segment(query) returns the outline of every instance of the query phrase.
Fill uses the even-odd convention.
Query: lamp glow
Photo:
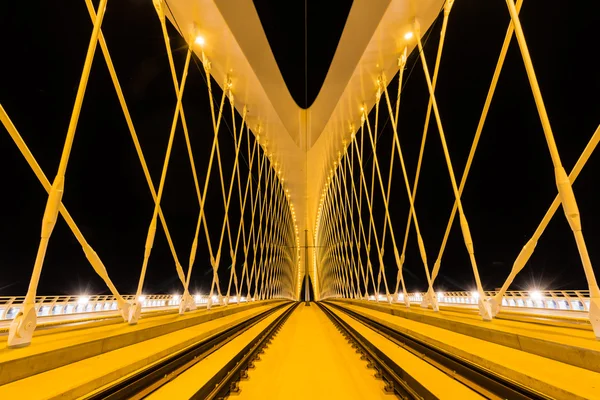
[[[205,38],[199,35],[195,37],[195,43],[200,46],[204,46],[205,42]]]
[[[532,300],[536,301],[541,300],[543,296],[542,295],[539,291],[535,290],[534,291],[530,291],[529,294]]]
[[[410,31],[406,33],[405,32],[404,38],[405,40],[409,40],[413,38],[413,33],[414,32]]]

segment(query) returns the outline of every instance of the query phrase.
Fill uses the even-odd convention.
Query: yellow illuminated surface
[[[28,400],[51,398],[62,394],[66,398],[84,394],[102,385],[123,377],[195,342],[226,327],[231,326],[266,310],[272,306],[266,305],[240,311],[240,312],[205,322],[189,328],[173,332],[98,355],[0,386],[0,399],[24,398]],[[45,335],[28,347],[14,351],[0,350],[0,376],[7,379],[12,374],[18,374],[20,368],[31,369],[26,356],[33,356],[38,352],[55,351],[55,357],[66,357],[73,352],[72,347],[67,352],[59,350],[69,344],[81,344],[79,351],[86,351],[85,341],[105,335],[123,334],[129,331],[140,331],[149,325],[159,329],[160,324],[179,317],[175,314],[140,320],[140,324],[133,326],[122,324],[93,328],[83,331],[75,329],[53,335]],[[15,358],[20,356],[24,359],[21,363],[11,366],[11,370],[6,370],[6,362],[9,357]],[[190,318],[194,313],[182,318]],[[203,310],[196,313],[207,312]]]
[[[342,399],[346,400],[359,399],[396,399],[383,391],[384,383],[373,376],[374,370],[368,369],[366,364],[337,330],[324,313],[314,304],[308,307],[301,304],[290,317],[256,364],[256,368],[249,371],[249,379],[240,383],[241,394],[236,398],[261,400],[272,399]]]
[[[454,332],[449,330],[378,311],[352,305],[345,305],[344,307],[368,316],[401,332],[406,332],[470,361],[478,363],[495,372],[514,380],[521,379],[527,380],[527,386],[534,388],[543,388],[546,393],[551,392],[556,398],[567,398],[600,399],[600,373],[577,367],[519,350]],[[483,325],[491,326],[489,322],[478,321]],[[590,332],[586,332],[589,337],[594,335]],[[534,326],[542,330],[543,326]]]

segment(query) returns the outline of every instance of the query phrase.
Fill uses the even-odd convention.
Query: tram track
[[[213,335],[201,341],[136,372],[125,378],[113,384],[107,386],[83,398],[90,400],[98,400],[143,399],[174,380],[179,376],[217,351],[277,311],[286,309],[259,334],[240,352],[198,390],[191,398],[198,399],[212,399],[223,398],[236,390],[238,380],[244,377],[248,369],[259,356],[272,337],[298,304],[283,303]]]
[[[384,381],[386,391],[395,393],[401,399],[432,399],[437,398],[427,388],[424,382],[419,382],[409,375],[401,365],[397,364],[339,316],[334,310],[343,313],[429,364],[433,366],[451,378],[459,382],[484,398],[493,399],[549,399],[549,397],[492,372],[480,366],[458,357],[409,335],[392,329],[358,313],[338,305],[327,302],[326,306],[320,303],[318,305],[340,331],[360,354],[362,359],[367,361],[369,367],[376,369],[376,376]]]

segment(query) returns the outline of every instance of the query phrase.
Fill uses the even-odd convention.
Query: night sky
[[[552,165],[516,41],[513,39],[463,196],[484,288],[490,290],[501,285],[519,251],[534,231],[556,194]],[[153,203],[102,56],[98,46],[68,169],[63,201],[91,245],[101,257],[118,289],[125,294],[135,291]],[[1,50],[0,101],[51,181],[56,172],[92,27],[84,0],[65,2],[8,2],[0,15]],[[521,19],[564,167],[568,174],[600,121],[600,76],[597,72],[598,22],[600,7],[596,2],[524,2]],[[150,0],[109,1],[103,30],[156,187],[158,182],[176,100],[159,23]],[[452,10],[436,93],[458,181],[462,172],[510,17],[504,1],[457,0]],[[305,72],[305,3],[301,0],[278,1],[256,0],[255,4],[287,86],[299,105],[311,105],[320,90],[351,6],[351,1],[307,2],[307,67]],[[25,294],[39,241],[40,224],[47,196],[7,133],[0,127],[0,165],[3,171],[0,229],[0,295]],[[532,259],[514,283],[513,289],[587,289],[575,242],[560,208],[540,240]],[[431,267],[433,266],[454,200],[437,130],[431,122],[416,203],[416,208]],[[59,217],[48,250],[38,294],[109,293],[95,274],[65,222]],[[198,205],[181,126],[177,131],[162,205],[181,263],[186,266],[197,217]],[[414,177],[428,96],[418,53],[409,57],[401,102],[399,130],[411,182]],[[198,59],[191,66],[183,101],[201,183],[203,182],[213,136],[206,86]],[[598,210],[600,157],[593,155],[574,185],[592,263],[600,264],[600,214]],[[458,221],[454,223],[436,287],[442,290],[475,288]],[[169,293],[181,290],[164,234],[159,227],[147,274],[145,293]],[[396,157],[391,215],[398,243],[402,242],[409,206]],[[409,242],[404,272],[408,290],[425,290],[425,278],[413,229]],[[207,203],[212,241],[217,240],[224,210],[214,166]],[[208,291],[211,277],[205,240],[201,234],[191,290]],[[231,173],[234,149],[231,117],[228,111],[219,137],[226,181]],[[389,165],[392,134],[386,111],[381,115],[378,155],[381,165]],[[441,15],[426,36],[425,52],[432,71],[441,24]],[[169,26],[177,71],[182,71],[186,48],[175,29]],[[396,272],[390,238],[386,239],[387,282],[394,288]],[[384,217],[381,196],[375,191],[375,219],[381,227]],[[232,196],[232,226],[237,228],[239,205]],[[224,290],[230,262],[225,256],[221,268]],[[244,183],[249,160],[246,155],[240,164]],[[214,97],[220,101],[221,92],[213,80]],[[389,93],[394,98],[398,86],[393,79]],[[364,159],[373,160],[368,150]]]

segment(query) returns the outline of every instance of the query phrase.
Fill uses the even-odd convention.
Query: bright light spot
[[[218,301],[218,297],[215,295],[212,296],[212,301],[215,302],[217,302]]]
[[[84,305],[88,303],[89,301],[89,297],[87,296],[80,296],[78,299],[77,303],[81,305]]]
[[[438,298],[442,298],[444,297],[444,293],[442,292],[437,292],[437,296]]]
[[[147,299],[146,298],[144,295],[140,295],[138,298],[138,301],[143,302]]]
[[[476,291],[472,291],[471,294],[472,297],[476,299],[480,298],[479,297],[479,293]]]
[[[204,46],[205,42],[205,38],[199,35],[195,37],[195,43],[200,46]]]
[[[195,300],[196,302],[200,302],[201,298],[201,296],[199,295],[195,295]]]
[[[399,293],[398,295],[398,299],[399,301],[403,301],[404,299],[404,295],[403,293]]]
[[[534,301],[540,300],[544,297],[542,295],[539,291],[535,290],[534,291],[530,291],[529,294],[532,300],[536,300]]]
[[[173,301],[178,301],[180,297],[179,295],[173,295]]]
[[[413,35],[413,33],[414,32],[410,31],[406,33],[405,32],[404,38],[405,40],[409,40],[412,39]]]

